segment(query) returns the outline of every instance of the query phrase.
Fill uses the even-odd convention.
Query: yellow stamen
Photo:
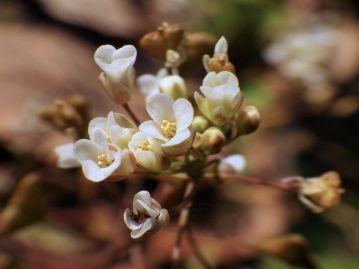
[[[109,166],[113,163],[113,160],[111,160],[105,155],[107,154],[101,154],[97,156],[97,165],[101,168],[105,168]]]
[[[165,137],[169,139],[175,136],[176,132],[176,122],[172,122],[165,120],[163,120],[162,123],[161,128]]]
[[[139,150],[148,151],[152,150],[152,148],[149,142],[147,140],[145,141],[144,141],[142,145],[138,147]]]

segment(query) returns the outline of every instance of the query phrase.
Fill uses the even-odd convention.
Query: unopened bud
[[[249,134],[255,131],[259,126],[261,117],[260,116],[259,112],[255,106],[242,106],[236,118],[237,134],[238,135],[242,135]]]
[[[171,97],[175,100],[179,98],[187,98],[187,88],[185,84],[185,81],[180,76],[176,75],[170,75],[172,76],[167,76],[160,80],[159,85],[160,91]]]
[[[304,179],[300,182],[299,196],[302,202],[315,212],[320,212],[326,209],[332,208],[336,206],[340,203],[342,194],[344,193],[344,189],[341,186],[341,181],[340,177],[338,173],[332,171],[324,174],[319,177],[314,178]]]
[[[228,71],[233,73],[236,74],[236,71],[234,65],[229,61],[227,56],[225,55],[221,55],[217,57],[208,58],[208,60],[204,59],[206,66],[207,71],[209,72],[213,71],[217,73],[223,71]]]
[[[192,126],[194,130],[201,133],[205,131],[208,127],[209,126],[209,122],[205,117],[201,116],[195,116],[192,122]]]
[[[58,109],[58,113],[61,118],[66,122],[67,127],[77,126],[81,126],[82,124],[82,120],[80,116],[75,109],[75,108],[68,103],[62,100],[56,100],[55,103],[55,105]]]
[[[204,148],[207,149],[215,151],[220,149],[223,145],[226,139],[225,136],[221,130],[215,127],[210,127],[203,133],[202,138],[202,143]]]
[[[167,50],[175,50],[181,42],[183,38],[184,32],[183,28],[177,24],[171,25],[167,23],[163,23],[157,30],[149,33],[143,36],[140,41],[140,46],[148,53],[159,60],[164,62],[166,59],[166,54]]]
[[[167,50],[166,53],[165,67],[170,68],[176,68],[181,64],[182,60],[183,60],[181,56],[177,51],[170,49],[171,50]]]

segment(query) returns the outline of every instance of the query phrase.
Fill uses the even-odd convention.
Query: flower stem
[[[190,226],[188,226],[187,229],[187,238],[190,245],[196,257],[203,267],[207,269],[214,269],[214,267],[209,263],[200,250],[198,245],[192,233],[192,231],[190,228]]]
[[[173,247],[172,252],[172,268],[175,268],[178,263],[180,259],[180,247],[182,240],[183,234],[185,231],[187,224],[193,197],[191,197],[191,201],[185,206],[181,209],[178,224],[178,229],[175,244]],[[194,183],[195,182],[191,181],[187,183],[184,195],[184,198],[191,196],[191,193],[194,192]]]
[[[261,185],[281,190],[292,192],[297,192],[298,190],[298,186],[296,182],[294,181],[290,181],[284,182],[267,180],[263,179],[248,177],[244,176],[232,175],[220,175],[220,179],[225,180],[231,180],[240,181],[248,184],[257,185]]]
[[[140,122],[136,115],[134,113],[131,109],[127,103],[126,103],[122,105],[124,109],[125,109],[129,116],[130,116],[137,126],[141,123]]]

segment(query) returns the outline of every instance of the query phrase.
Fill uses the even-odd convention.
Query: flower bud
[[[145,235],[156,232],[159,229],[165,226],[169,223],[170,217],[168,212],[166,209],[162,209],[161,205],[154,199],[150,195],[147,191],[139,191],[134,197],[132,211],[128,207],[124,214],[124,221],[126,225],[131,231],[131,236],[134,240],[140,238]]]
[[[163,23],[157,30],[149,33],[143,36],[140,41],[140,46],[148,53],[155,58],[161,61],[166,61],[166,54],[167,50],[175,50],[181,42],[183,38],[184,34],[184,30],[180,25],[176,24],[171,25],[167,23]]]
[[[99,78],[106,92],[113,101],[118,104],[124,104],[128,102],[131,97],[135,83],[135,71],[133,67],[137,56],[137,51],[135,47],[131,45],[127,45],[117,49],[110,45],[103,45],[97,49],[94,55],[94,59],[97,65],[101,68],[102,72]]]
[[[329,209],[334,207],[340,203],[341,197],[345,190],[341,186],[341,180],[339,174],[335,172],[331,171],[324,174],[319,177],[313,178],[303,179],[300,183],[299,197],[302,202],[315,212],[320,212],[326,209]]]
[[[187,98],[187,88],[185,84],[185,82],[180,76],[176,75],[170,75],[172,76],[167,76],[161,79],[159,83],[159,85],[160,91],[171,97],[171,98],[175,100],[179,98]]]
[[[221,130],[215,127],[209,127],[202,135],[202,143],[204,148],[207,149],[215,151],[220,150],[220,149],[223,145],[226,139],[225,136]]]
[[[201,32],[197,32],[193,33],[187,33],[186,36],[184,43],[184,46],[186,50],[187,56],[187,60],[191,63],[196,63],[200,61],[203,55],[208,54],[209,54],[213,47],[216,41],[215,42],[215,38],[213,35]]]
[[[208,127],[209,126],[209,122],[205,117],[201,116],[195,116],[192,122],[192,126],[194,130],[201,133],[205,131]]]
[[[249,134],[255,131],[258,127],[260,123],[260,115],[256,107],[254,106],[242,106],[236,118],[237,134],[238,135],[242,135]]]

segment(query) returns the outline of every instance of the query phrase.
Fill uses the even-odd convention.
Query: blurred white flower
[[[124,46],[117,50],[111,45],[103,45],[97,49],[94,55],[94,59],[96,63],[103,71],[100,76],[100,80],[109,96],[118,104],[123,104],[129,101],[133,92],[135,81],[135,71],[133,67],[137,55],[137,51],[135,47],[131,45]]]
[[[134,162],[131,158],[129,150],[121,150],[114,145],[108,143],[107,137],[104,131],[100,129],[95,129],[92,140],[82,139],[78,141],[74,144],[74,155],[81,164],[85,177],[90,180],[96,182],[102,181],[111,175],[115,175],[122,176],[130,174],[134,171]]]
[[[97,117],[91,120],[89,124],[88,130],[90,139],[92,140],[94,136],[95,129],[100,129],[104,131],[110,142],[112,144],[120,148],[120,149],[124,149],[128,148],[128,143],[131,139],[132,135],[137,132],[137,126],[129,119],[125,116],[120,113],[116,113],[111,111],[107,118],[103,117]]]
[[[150,196],[150,194],[146,191],[141,191],[134,195],[133,201],[133,205],[132,210],[127,208],[124,214],[124,221],[126,225],[131,231],[131,236],[133,239],[137,239],[147,234],[152,233],[156,231],[169,223],[170,218],[167,210],[162,208],[160,204]]]
[[[247,164],[246,160],[244,156],[239,154],[232,154],[234,155],[230,155],[222,159],[219,165],[220,166],[219,169],[224,170],[227,168],[228,168],[234,172],[236,174],[241,174],[245,168]]]
[[[137,83],[141,92],[146,98],[146,100],[152,96],[160,92],[159,85],[160,80],[166,76],[168,74],[165,68],[163,68],[158,71],[156,75],[146,74],[142,75],[137,78]]]
[[[147,111],[152,119],[143,123],[139,127],[140,131],[154,138],[161,140],[164,144],[160,145],[165,153],[171,155],[180,155],[185,153],[190,147],[192,143],[193,137],[191,130],[191,125],[194,113],[192,105],[188,100],[181,98],[175,101],[165,94],[159,93],[150,98],[146,106]]]
[[[309,88],[316,88],[313,86],[325,83],[329,80],[329,75],[328,66],[332,58],[334,48],[337,41],[337,33],[335,27],[327,23],[318,21],[318,19],[309,18],[308,24],[298,26],[294,29],[290,29],[271,44],[267,48],[264,53],[265,60],[270,64],[278,67],[279,71],[285,76],[291,79],[298,80]]]
[[[140,166],[151,171],[155,172],[159,172],[163,170],[163,166],[162,161],[163,154],[160,141],[157,140],[138,131],[135,135],[133,135],[129,143],[128,142],[129,149],[134,155],[137,162]]]
[[[215,124],[220,126],[231,121],[234,117],[242,103],[242,98],[237,77],[232,73],[227,71],[223,71],[218,73],[212,72],[208,73],[204,79],[203,84],[200,89],[204,97],[196,91],[194,95],[195,100],[202,114]]]
[[[57,166],[61,168],[73,168],[81,166],[80,162],[77,160],[74,154],[74,146],[73,142],[68,144],[64,144],[64,145],[57,146],[54,150],[57,156]]]

